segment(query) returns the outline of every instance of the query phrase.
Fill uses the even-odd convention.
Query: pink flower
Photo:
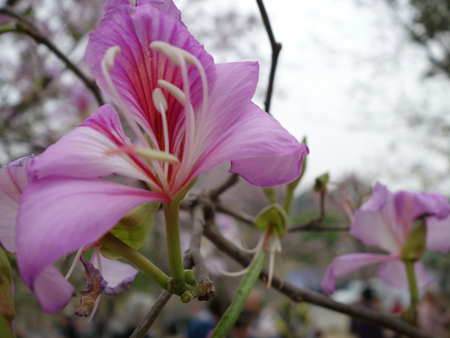
[[[104,105],[82,124],[46,150],[33,164],[32,171],[37,179],[24,191],[18,217],[18,259],[24,281],[31,287],[44,268],[66,253],[72,252],[100,238],[115,226],[122,217],[135,207],[151,201],[170,202],[178,192],[201,173],[226,161],[231,161],[231,171],[237,173],[253,184],[269,187],[291,182],[301,174],[302,159],[308,152],[308,148],[300,143],[275,120],[251,102],[258,79],[258,64],[253,62],[222,64],[215,65],[212,58],[190,34],[181,20],[181,13],[170,0],[140,0],[135,7],[126,0],[108,0],[105,5],[104,15],[97,29],[91,33],[86,53],[86,58],[100,87],[114,98],[137,136],[142,147],[134,146],[123,132],[118,115],[111,105]],[[153,191],[132,188],[98,179],[109,174],[118,174],[144,181]]]
[[[405,242],[414,226],[414,222],[421,217],[426,217],[427,231],[427,248],[447,253],[450,249],[450,205],[444,196],[435,194],[417,193],[402,191],[393,194],[389,192],[387,188],[378,182],[370,199],[362,205],[351,225],[350,233],[355,237],[361,240],[364,244],[376,246],[388,252],[388,254],[380,254],[360,253],[341,256],[334,259],[326,271],[322,284],[323,291],[332,294],[335,288],[336,277],[347,274],[366,265],[383,262],[378,271],[378,276],[389,285],[400,288],[409,286],[405,267],[400,258]],[[426,272],[421,262],[415,262],[415,270],[419,289],[428,285],[434,280]]]

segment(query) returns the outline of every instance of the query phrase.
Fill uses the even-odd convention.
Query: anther
[[[150,48],[158,52],[162,53],[175,64],[180,67],[180,62],[177,54],[181,54],[184,59],[186,63],[195,66],[195,57],[191,54],[182,49],[179,48],[162,41],[155,41],[150,44]]]
[[[158,84],[163,88],[173,95],[178,102],[184,106],[186,98],[185,95],[182,90],[177,87],[171,83],[162,79],[160,79],[159,81],[158,79]]]
[[[153,98],[153,102],[155,107],[159,113],[163,114],[167,111],[168,107],[168,105],[163,93],[162,92],[160,88],[156,88],[153,92],[152,96]]]
[[[114,47],[109,47],[106,51],[104,57],[105,65],[109,73],[110,72],[111,72],[114,66],[114,62],[116,57],[120,54],[121,51],[119,46],[112,46]]]

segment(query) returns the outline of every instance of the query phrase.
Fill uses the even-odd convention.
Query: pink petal
[[[16,242],[16,222],[20,199],[22,192],[30,182],[30,178],[28,174],[28,169],[33,159],[32,157],[24,157],[9,164],[0,169],[0,244],[8,251],[14,253],[17,251]]]
[[[161,53],[153,51],[150,47],[152,41],[163,41],[187,51],[199,59],[205,70],[210,89],[215,80],[215,67],[213,59],[195,39],[190,34],[185,26],[174,13],[174,5],[170,2],[158,4],[153,1],[141,1],[135,6],[112,6],[105,9],[105,13],[97,29],[89,34],[89,41],[86,51],[86,59],[93,69],[93,74],[101,88],[111,95],[101,70],[101,61],[107,49],[112,46],[117,46],[121,47],[121,53],[116,57],[111,77],[125,104],[137,120],[156,141],[160,149],[164,149],[164,142],[162,118],[154,107],[152,95],[153,90],[158,87],[157,80],[163,79],[182,89],[182,79],[180,69],[171,62]],[[178,135],[183,132],[184,124],[184,108],[173,96],[165,93],[168,104],[167,120],[170,139],[170,153],[176,154],[175,146]],[[202,97],[202,88],[200,75],[196,67],[189,67],[188,72],[192,106],[196,107]]]
[[[117,261],[107,259],[100,255],[101,259],[102,271],[101,273],[104,279],[107,283],[104,293],[108,295],[114,295],[129,290],[129,284],[133,281],[135,277],[138,272],[134,267],[129,264],[124,263]],[[93,263],[94,267],[98,268],[97,259],[90,259]]]
[[[54,313],[62,310],[72,297],[74,293],[74,288],[53,265],[46,266],[34,280],[31,287],[32,290],[36,296],[43,310],[47,313]]]
[[[427,248],[432,250],[441,252],[446,253],[450,251],[450,217],[440,220],[435,217],[427,217],[426,221],[427,225]]]
[[[405,240],[411,229],[404,229],[396,223],[396,212],[395,208],[394,197],[384,185],[377,183],[373,192],[369,200],[362,205],[356,214],[355,218],[351,225],[350,234],[355,237],[361,240],[364,244],[377,246],[389,252],[399,254],[401,251]]]
[[[181,13],[175,5],[171,0],[136,0],[136,6],[141,6],[147,4],[149,4],[157,8],[166,13],[170,14],[176,18],[181,21]],[[131,7],[129,0],[107,0],[105,3],[105,13],[114,10],[114,8],[108,8],[114,6],[123,7],[118,10],[125,10],[126,7]]]
[[[32,183],[27,188],[23,194],[19,210],[17,234],[18,242],[17,258],[24,282],[30,286],[43,269],[65,254],[70,253],[89,243],[97,240],[116,225],[119,220],[128,212],[139,205],[153,201],[169,201],[168,197],[144,190],[129,187],[98,179],[82,179],[50,176]]]
[[[399,260],[396,260],[383,263],[380,268],[378,272],[378,276],[387,284],[394,287],[401,288],[409,288],[409,282],[407,277],[406,268],[403,262]],[[420,262],[416,262],[414,267],[416,275],[417,283],[419,289],[426,287],[433,283],[433,278],[427,274],[423,266]]]
[[[188,180],[209,169],[220,164],[225,161],[231,161],[231,171],[238,174],[251,183],[263,187],[271,187],[288,183],[294,180],[300,175],[302,166],[302,159],[309,151],[305,144],[301,144],[274,119],[250,101],[254,93],[258,79],[259,64],[252,62],[217,64],[217,80],[210,96],[207,122],[204,129],[198,132],[204,136],[202,144],[207,146]]]
[[[380,262],[394,260],[398,259],[398,257],[394,256],[376,254],[362,253],[355,253],[357,254],[352,254],[341,256],[334,258],[327,270],[321,284],[323,291],[329,294],[333,293],[335,289],[336,277],[345,275],[364,266]]]
[[[50,147],[36,159],[32,166],[33,175],[40,178],[50,175],[62,175],[75,177],[96,178],[113,174],[119,174],[148,182],[150,177],[156,180],[143,160],[132,155],[120,154],[106,154],[120,147],[127,147],[132,146],[131,142],[124,134],[117,113],[111,105],[103,105],[89,119],[66,135]]]

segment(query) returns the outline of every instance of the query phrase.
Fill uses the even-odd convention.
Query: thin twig
[[[254,226],[254,222],[255,220],[253,216],[247,214],[242,212],[236,211],[226,206],[219,202],[216,202],[215,205],[217,211],[227,214],[246,224],[253,226]]]
[[[26,18],[20,14],[15,11],[12,7],[7,5],[0,9],[0,13],[16,19],[23,23],[27,27],[18,27],[18,31],[22,33],[26,34],[32,38],[38,43],[42,44],[48,47],[59,59],[63,61],[66,65],[86,86],[94,95],[97,101],[100,106],[104,104],[104,102],[100,92],[100,90],[95,81],[91,80],[56,47],[37,27]]]
[[[172,295],[168,292],[164,290],[159,296],[154,304],[144,318],[139,324],[130,337],[131,338],[144,338],[151,326],[159,315],[162,310],[170,299]]]
[[[338,312],[349,315],[352,317],[368,322],[378,326],[387,328],[399,333],[404,334],[411,338],[437,338],[437,337],[419,330],[405,323],[394,317],[381,312],[357,306],[350,306],[336,302],[329,298],[318,293],[309,290],[298,288],[287,282],[282,283],[280,279],[274,277],[272,281],[272,287],[282,293],[295,302],[300,302],[304,301],[313,304]],[[203,234],[216,245],[219,249],[244,266],[248,266],[251,262],[252,256],[239,249],[225,238],[208,222]],[[267,280],[267,271],[263,270],[260,275],[261,280]]]
[[[307,225],[303,224],[289,228],[288,232],[292,233],[293,232],[307,231],[312,232],[316,231],[320,232],[327,231],[348,231],[351,229],[350,228],[347,224],[339,225],[328,226],[321,223],[309,223],[309,221]]]
[[[223,183],[223,184],[216,188],[212,190],[211,191],[209,194],[210,198],[214,200],[218,198],[220,194],[221,194],[238,182],[240,176],[234,173]]]
[[[203,258],[200,253],[200,245],[205,225],[204,212],[202,205],[196,205],[192,211],[192,215],[193,225],[192,235],[189,247],[185,255],[190,255],[197,272],[197,277],[198,283],[200,287],[200,294],[198,298],[199,301],[205,300],[207,301],[211,299],[215,296],[215,289],[213,284],[206,269]]]
[[[277,66],[278,57],[282,47],[281,43],[276,42],[274,36],[269,19],[262,0],[256,0],[262,16],[263,22],[269,37],[270,42],[272,49],[272,61],[268,87],[266,95],[265,106],[265,111],[270,114],[269,112],[273,90],[276,66]]]

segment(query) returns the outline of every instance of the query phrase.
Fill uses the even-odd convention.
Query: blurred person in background
[[[359,338],[382,338],[384,337],[382,329],[374,325],[351,318],[351,332]],[[375,294],[373,289],[366,287],[362,293],[361,298],[358,304],[363,307],[370,309],[379,310],[379,301]]]

